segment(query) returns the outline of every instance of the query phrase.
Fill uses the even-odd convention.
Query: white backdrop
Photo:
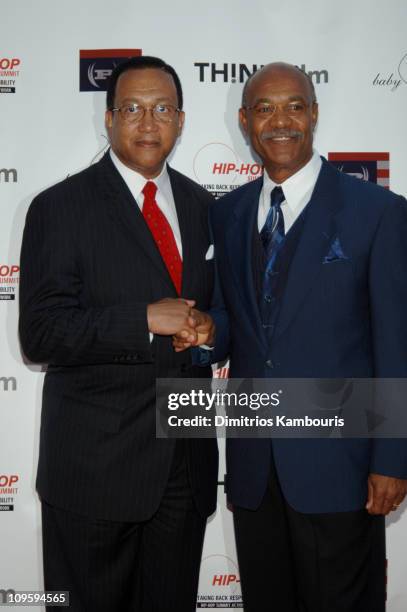
[[[41,368],[23,364],[17,337],[18,281],[19,250],[25,215],[33,196],[51,184],[88,165],[106,144],[103,121],[105,99],[104,92],[79,92],[79,50],[140,48],[143,54],[160,56],[177,69],[184,87],[186,119],[185,130],[170,163],[218,194],[257,176],[260,169],[250,152],[236,122],[244,72],[276,59],[294,63],[312,73],[321,109],[315,144],[322,155],[334,152],[378,152],[390,154],[390,189],[407,194],[406,160],[407,44],[405,33],[407,11],[405,0],[374,3],[369,0],[343,0],[340,4],[323,0],[285,0],[220,1],[194,5],[186,0],[145,3],[127,0],[114,3],[103,0],[14,2],[0,0],[1,37],[0,42],[0,407],[0,604],[3,590],[42,589],[39,506],[34,487],[43,374]],[[237,607],[240,595],[230,512],[226,509],[223,488],[219,486],[219,510],[209,523],[202,565],[199,599],[203,607]],[[407,532],[407,514],[402,508],[388,521],[388,611],[403,612],[407,606],[405,539]],[[96,84],[101,73],[92,72]],[[225,469],[221,464],[220,481]]]

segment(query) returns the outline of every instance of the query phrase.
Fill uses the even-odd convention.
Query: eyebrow
[[[301,95],[292,95],[294,96],[289,96],[288,99],[284,100],[286,102],[295,102],[300,101],[306,103],[306,99]],[[265,103],[274,104],[274,102],[269,98],[259,98],[254,101],[254,104]]]
[[[165,103],[169,103],[173,105],[177,106],[177,103],[172,98],[165,96],[160,96],[152,100],[152,103],[156,104]],[[121,102],[121,104],[130,103],[141,104],[141,102],[139,102],[138,96],[132,96],[134,97],[130,97],[124,98]]]

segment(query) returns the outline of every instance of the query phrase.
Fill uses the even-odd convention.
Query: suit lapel
[[[276,338],[284,332],[300,308],[302,303],[322,269],[322,262],[336,233],[336,223],[335,218],[342,206],[341,191],[339,175],[324,159],[323,164],[312,197],[304,212],[305,217],[301,237],[290,267],[286,286],[275,331]]]
[[[107,208],[111,219],[132,242],[144,251],[145,255],[149,258],[157,273],[161,275],[163,281],[168,287],[169,296],[174,294],[175,289],[165,265],[149,229],[145,222],[142,214],[126,184],[116,169],[110,157],[108,151],[98,164],[98,181],[101,197]]]
[[[180,230],[183,254],[182,290],[181,295],[188,295],[188,289],[192,283],[191,276],[194,272],[193,251],[193,229],[196,225],[194,215],[196,212],[196,208],[191,201],[191,195],[186,188],[186,184],[179,179],[179,175],[172,170],[171,167],[167,166],[177,213],[178,222]]]
[[[266,338],[262,327],[253,280],[252,257],[252,243],[254,228],[257,221],[259,199],[263,183],[263,179],[258,179],[251,184],[247,191],[243,191],[235,204],[233,219],[226,231],[227,252],[229,260],[229,269],[243,304],[241,312],[245,314],[260,342],[266,345]]]

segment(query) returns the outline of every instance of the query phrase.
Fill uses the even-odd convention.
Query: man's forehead
[[[136,69],[129,70],[121,74],[117,82],[116,93],[128,93],[130,90],[148,94],[153,94],[159,92],[166,94],[176,94],[176,89],[174,81],[171,75],[159,69],[149,68],[144,69]]]
[[[289,66],[270,66],[259,71],[252,77],[248,85],[246,96],[251,98],[256,97],[262,91],[267,90],[271,94],[288,93],[302,95],[306,97],[312,95],[310,86],[305,75],[297,68]]]

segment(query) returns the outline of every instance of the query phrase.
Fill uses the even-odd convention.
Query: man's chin
[[[299,158],[295,156],[282,154],[280,155],[267,158],[263,158],[263,163],[270,177],[275,179],[275,182],[282,182],[296,173],[308,162],[310,158]]]
[[[293,155],[292,151],[281,149],[278,151],[273,150],[273,154],[269,154],[267,158],[264,162],[266,166],[271,166],[277,168],[293,168],[300,164],[298,157]]]
[[[147,178],[153,178],[159,175],[164,165],[165,161],[159,158],[152,156],[145,156],[142,158],[140,158],[129,160],[130,163],[125,164],[131,168],[142,175]]]

